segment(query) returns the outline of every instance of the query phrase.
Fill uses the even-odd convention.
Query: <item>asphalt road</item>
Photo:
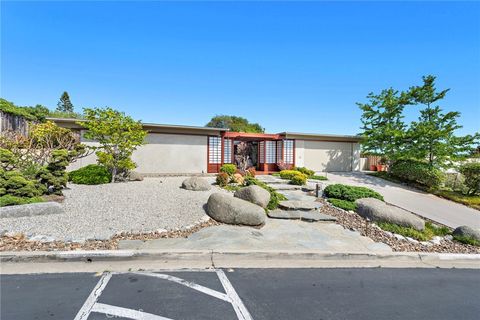
[[[232,271],[194,272],[190,271],[146,273],[105,274],[75,273],[19,275],[2,275],[0,279],[1,293],[1,309],[0,316],[1,320],[66,319],[175,319],[309,319],[356,319],[422,319],[478,319],[480,312],[480,271],[460,269],[372,269],[236,269]]]

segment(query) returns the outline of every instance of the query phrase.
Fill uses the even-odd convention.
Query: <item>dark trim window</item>
[[[208,162],[211,164],[220,164],[221,162],[221,137],[212,136],[208,136],[208,148],[209,153]]]
[[[273,164],[271,163],[276,163],[276,141],[266,141],[266,163]]]
[[[294,141],[292,140],[283,140],[283,159],[285,164],[293,164],[294,162],[294,158],[293,160],[294,154]]]
[[[230,139],[224,139],[224,163],[232,163],[232,140]]]

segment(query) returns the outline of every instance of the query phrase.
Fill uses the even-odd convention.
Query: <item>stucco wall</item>
[[[314,141],[306,140],[296,140],[296,166],[303,166],[316,171],[355,171],[360,169],[360,147],[358,143],[344,142]]]
[[[189,135],[165,134],[149,133],[146,138],[146,144],[138,148],[133,154],[132,158],[136,163],[138,168],[134,170],[141,173],[153,175],[158,174],[170,174],[199,173],[206,172],[207,166],[207,136]],[[80,159],[69,167],[68,170],[74,170],[89,164],[96,163],[96,155]],[[97,143],[86,141],[82,141],[84,144],[94,145]]]

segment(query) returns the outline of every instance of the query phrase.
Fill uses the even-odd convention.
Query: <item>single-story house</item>
[[[235,163],[235,156],[238,144],[245,141],[249,146],[249,157],[250,165],[255,167],[258,173],[271,173],[279,170],[277,164],[281,161],[290,166],[303,166],[316,171],[360,171],[360,136],[283,132],[274,134],[260,133],[248,133],[232,132],[227,129],[191,126],[171,125],[144,123],[143,127],[148,133],[145,143],[134,152],[133,159],[137,165],[137,171],[146,175],[217,173],[222,164],[229,163]],[[80,134],[81,141],[86,144],[95,144],[95,142],[85,140],[82,135],[83,127],[74,119],[50,118],[60,126],[72,129]],[[76,161],[69,169],[72,170],[95,162],[95,154]]]

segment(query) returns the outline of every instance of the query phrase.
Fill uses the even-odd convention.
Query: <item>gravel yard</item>
[[[65,199],[63,203],[66,213],[53,215],[15,218],[6,218],[0,219],[0,230],[6,230],[10,233],[23,233],[29,237],[42,235],[65,241],[82,241],[86,239],[92,239],[105,240],[120,232],[143,233],[155,231],[162,229],[172,230],[193,225],[207,217],[203,207],[206,203],[210,194],[214,192],[227,192],[215,186],[209,191],[189,191],[180,188],[182,181],[187,177],[165,177],[163,178],[146,178],[142,181],[89,186],[71,184],[68,189],[64,191]],[[206,177],[212,184],[215,178]]]

